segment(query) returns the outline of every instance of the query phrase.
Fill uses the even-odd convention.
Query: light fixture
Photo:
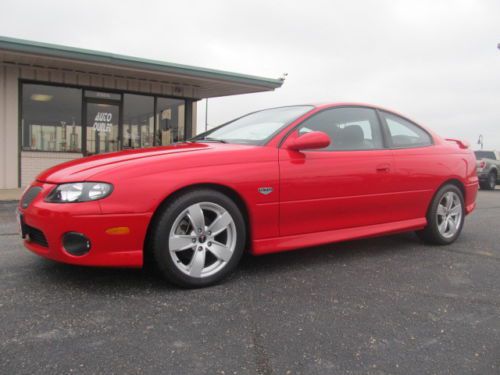
[[[48,102],[48,101],[52,100],[53,96],[52,95],[44,94],[32,94],[31,96],[31,100],[36,101],[44,102]]]

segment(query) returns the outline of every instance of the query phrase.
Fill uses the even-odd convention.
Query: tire
[[[167,280],[178,286],[186,288],[197,288],[212,285],[222,280],[232,272],[238,264],[244,251],[246,240],[246,230],[244,218],[240,210],[233,200],[218,191],[207,189],[196,189],[181,195],[171,202],[160,213],[154,224],[151,243],[153,256],[160,271]]]
[[[488,175],[488,176],[487,180],[480,184],[481,188],[485,190],[495,190],[496,185],[497,175],[495,171],[491,171]]]
[[[446,184],[436,194],[428,210],[427,217],[427,226],[422,230],[415,233],[425,242],[437,245],[447,245],[453,243],[459,236],[463,227],[465,216],[465,207],[463,195],[460,189],[456,186],[452,184]],[[452,197],[452,205],[448,208],[449,197]],[[449,222],[445,223],[446,219]]]

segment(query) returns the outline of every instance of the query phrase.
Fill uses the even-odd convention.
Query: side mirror
[[[286,148],[297,151],[304,150],[315,149],[319,149],[324,148],[329,146],[331,142],[329,137],[326,133],[319,131],[314,131],[303,134],[291,142]]]

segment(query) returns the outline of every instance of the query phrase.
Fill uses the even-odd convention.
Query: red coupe
[[[153,259],[167,279],[180,286],[198,287],[216,283],[235,269],[244,251],[258,255],[333,242],[413,230],[425,241],[440,245],[450,244],[458,238],[463,227],[465,216],[474,209],[478,185],[475,157],[466,144],[458,140],[444,140],[429,130],[394,112],[374,106],[346,103],[314,106],[304,105],[268,109],[251,113],[202,134],[188,141],[169,146],[96,155],[58,165],[40,174],[22,197],[18,211],[25,246],[37,254],[58,261],[80,265],[99,266],[141,267],[147,257]]]

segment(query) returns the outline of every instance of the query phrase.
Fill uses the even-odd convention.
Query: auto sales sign
[[[106,112],[98,112],[95,117],[93,127],[96,131],[108,133],[110,133],[112,129],[112,113]]]

